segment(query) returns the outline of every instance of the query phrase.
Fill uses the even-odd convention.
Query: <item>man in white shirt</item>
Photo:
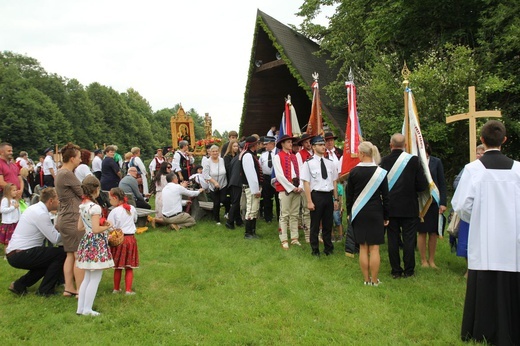
[[[45,158],[42,166],[43,172],[43,181],[45,186],[48,187],[54,187],[54,179],[56,175],[57,171],[57,168],[54,159],[53,160],[54,151],[53,149],[49,147],[44,152]]]
[[[258,216],[263,178],[261,167],[256,155],[258,140],[255,136],[249,136],[246,139],[243,151],[240,153],[239,158],[242,168],[242,179],[243,189],[246,200],[245,227],[244,239],[254,239],[259,237],[256,234],[256,221]]]
[[[334,247],[332,243],[331,236],[333,221],[333,211],[338,208],[337,179],[337,170],[331,160],[324,157],[325,151],[325,140],[320,136],[316,136],[311,140],[312,148],[314,152],[313,156],[305,162],[300,173],[300,177],[304,184],[304,188],[308,205],[306,206],[310,211],[311,222],[310,237],[310,242],[313,256],[320,256],[318,236],[321,224],[324,246],[324,252],[327,256],[333,253]]]
[[[101,177],[102,171],[103,151],[100,149],[98,149],[94,151],[94,157],[92,161],[92,172],[100,181]]]
[[[315,136],[304,133],[300,138],[298,142],[301,147],[301,149],[295,154],[298,162],[300,173],[305,162],[314,155],[312,148],[310,141]],[[306,242],[310,244],[310,212],[307,206],[307,201],[305,193],[301,193],[301,211],[302,225],[304,232]]]
[[[194,162],[194,158],[189,152],[189,145],[188,141],[183,140],[179,142],[179,150],[176,151],[173,157],[172,164],[172,171],[176,173],[178,177],[181,182],[189,179],[189,177],[192,173],[191,168]]]
[[[469,223],[468,256],[468,277],[461,332],[461,340],[468,341],[486,342],[495,345],[520,345],[520,257],[520,162],[511,159],[501,153],[501,146],[507,140],[505,127],[500,121],[490,120],[481,129],[481,140],[486,150],[482,157],[466,165],[452,200],[452,206],[461,219]]]
[[[167,185],[162,190],[163,207],[162,211],[163,219],[166,224],[170,224],[170,228],[177,230],[195,225],[196,223],[195,219],[189,214],[183,211],[182,207],[188,203],[188,200],[183,200],[181,196],[195,197],[205,190],[201,188],[197,190],[189,190],[186,188],[188,184],[187,180],[179,184],[178,177],[175,173],[171,173],[166,176]]]
[[[50,187],[41,191],[40,202],[27,208],[21,217],[6,250],[7,261],[14,268],[30,270],[29,272],[9,285],[9,290],[18,295],[23,295],[27,293],[27,288],[33,285],[43,278],[36,294],[46,296],[54,295],[56,285],[61,276],[66,255],[62,247],[47,247],[43,245],[45,238],[54,244],[61,242],[61,237],[50,220],[49,212],[57,210],[59,203],[58,197],[54,188]]]
[[[259,162],[261,166],[263,177],[262,191],[263,211],[264,219],[266,223],[271,223],[273,219],[273,197],[276,202],[277,210],[279,212],[280,207],[276,191],[271,184],[271,178],[273,170],[273,160],[276,154],[275,151],[275,143],[276,141],[274,137],[266,136],[264,140],[265,149],[260,156]],[[278,212],[276,216],[279,216]]]
[[[279,220],[279,227],[280,229],[279,236],[283,250],[289,249],[288,236],[288,229],[290,232],[290,237],[291,245],[301,246],[299,241],[298,222],[299,212],[301,201],[301,195],[303,188],[299,178],[299,166],[295,155],[292,150],[293,142],[297,138],[287,135],[283,135],[276,144],[277,148],[281,149],[274,158],[274,168],[276,179],[275,188],[279,195],[281,207],[281,212]]]

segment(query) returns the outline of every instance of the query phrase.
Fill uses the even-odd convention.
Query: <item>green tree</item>
[[[15,151],[22,150],[28,151],[33,157],[49,146],[60,145],[72,140],[72,130],[70,124],[50,98],[31,85],[29,80],[22,78],[18,69],[13,66],[0,65],[0,109],[3,119],[0,125],[0,138],[13,144]]]

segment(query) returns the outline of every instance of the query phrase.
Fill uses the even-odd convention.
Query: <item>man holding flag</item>
[[[417,156],[405,153],[405,138],[403,134],[397,133],[391,137],[390,145],[391,153],[382,158],[380,166],[389,172],[387,176],[390,202],[389,213],[389,223],[387,231],[388,237],[388,250],[391,272],[393,279],[415,276],[415,246],[417,239],[417,229],[419,222],[419,212],[418,193],[427,189],[428,184]],[[403,244],[403,253],[404,271],[401,265],[399,246],[399,239],[402,235]]]

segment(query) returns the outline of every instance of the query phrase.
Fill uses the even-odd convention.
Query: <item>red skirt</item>
[[[109,247],[112,254],[114,263],[114,269],[139,268],[139,259],[138,252],[137,243],[136,239],[134,235],[124,235],[124,240],[122,244],[116,247]]]
[[[0,224],[0,244],[2,244],[7,245],[9,242],[17,225],[17,223],[7,224],[2,224],[4,223]]]

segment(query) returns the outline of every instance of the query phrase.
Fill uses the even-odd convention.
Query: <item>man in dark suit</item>
[[[389,199],[390,203],[389,212],[389,224],[387,229],[388,239],[388,247],[389,259],[392,269],[391,273],[393,278],[408,277],[415,275],[415,246],[417,238],[417,229],[419,221],[419,210],[418,197],[417,193],[427,189],[428,184],[418,158],[404,151],[405,145],[405,137],[401,134],[397,133],[392,136],[390,141],[391,153],[387,156],[383,157],[381,161],[380,166],[389,172],[387,176],[389,187]],[[399,240],[402,233],[404,271],[401,265],[399,246]]]

